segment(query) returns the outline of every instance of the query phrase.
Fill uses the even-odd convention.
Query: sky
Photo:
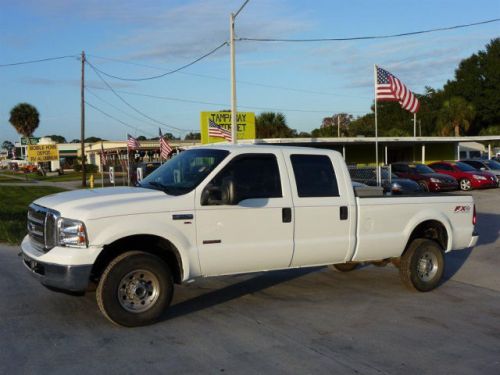
[[[162,74],[191,62],[229,39],[229,15],[240,7],[244,0],[143,1],[115,0],[0,0],[0,65],[52,57],[71,56],[63,59],[32,64],[0,67],[0,142],[19,139],[9,120],[10,109],[20,102],[27,102],[39,109],[41,122],[34,135],[62,134],[68,141],[80,137],[80,87],[81,65],[79,55],[84,50],[90,64],[104,72],[121,77],[140,78]],[[459,61],[484,48],[492,38],[500,37],[500,22],[463,29],[390,39],[336,42],[292,43],[236,41],[236,66],[238,110],[255,112],[272,111],[284,113],[289,126],[300,131],[309,131],[320,126],[323,118],[339,112],[346,112],[358,116],[368,113],[373,102],[373,65],[377,64],[394,74],[414,92],[422,93],[425,86],[440,88],[453,77]],[[200,112],[230,109],[230,58],[228,46],[223,46],[217,52],[180,72],[157,79],[139,82],[118,80],[102,75],[103,82],[89,64],[85,66],[86,102],[86,135],[112,140],[126,139],[126,133],[151,137],[158,136],[158,128],[182,137],[190,131],[199,131]],[[251,0],[236,18],[235,33],[240,38],[330,38],[401,33],[471,23],[500,17],[500,0],[353,0],[347,1]],[[109,86],[126,101],[121,100],[110,90]]]

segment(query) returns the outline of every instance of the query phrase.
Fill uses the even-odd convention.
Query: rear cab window
[[[321,197],[339,197],[338,183],[332,163],[329,157],[325,155],[292,154],[290,157],[297,189],[297,193],[300,198]]]

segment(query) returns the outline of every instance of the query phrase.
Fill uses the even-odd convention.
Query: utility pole
[[[246,0],[239,9],[236,13],[230,13],[230,52],[231,74],[231,133],[232,143],[235,144],[237,143],[237,108],[236,85],[235,60],[235,38],[234,34],[235,20],[238,15],[241,11],[246,5],[250,0]]]
[[[231,136],[232,144],[237,144],[237,106],[236,87],[235,64],[235,52],[234,27],[234,23],[235,17],[234,13],[230,13],[230,50],[231,84]]]
[[[81,154],[82,176],[82,187],[86,187],[85,156],[85,114],[84,91],[84,82],[85,75],[84,77],[85,69],[84,71],[85,63],[85,53],[86,52],[82,51],[81,58],[81,64],[82,62],[81,71]]]
[[[337,120],[338,134],[338,138],[340,138],[340,115],[337,115]]]

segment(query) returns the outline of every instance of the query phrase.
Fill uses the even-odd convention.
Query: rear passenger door
[[[337,178],[336,167],[342,175],[342,169],[340,165],[334,167],[335,161],[327,154],[306,154],[287,152],[286,159],[289,166],[291,185],[294,207],[294,253],[291,266],[299,266],[343,263],[350,254],[354,244],[354,234],[353,221],[355,206],[349,206],[344,176]]]

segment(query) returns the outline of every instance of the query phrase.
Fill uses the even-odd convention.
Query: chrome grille
[[[47,236],[46,229],[48,228],[53,231],[54,225],[54,218],[58,213],[32,203],[28,208],[27,223],[27,230],[34,247],[41,251],[46,252],[52,248],[54,244],[48,244],[53,241],[52,236]]]

